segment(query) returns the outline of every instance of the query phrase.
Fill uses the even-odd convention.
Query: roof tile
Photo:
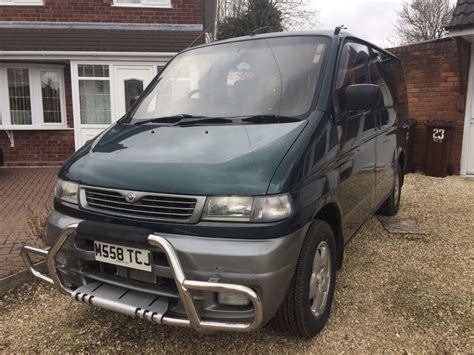
[[[126,52],[178,52],[186,48],[192,43],[199,44],[203,43],[203,39],[199,32],[185,31],[161,31],[107,30],[73,29],[66,30],[60,29],[40,29],[18,28],[0,28],[0,51],[83,51]]]
[[[448,30],[458,30],[469,27],[474,27],[474,0],[458,0],[456,7],[454,11],[453,16],[450,23],[447,27]]]

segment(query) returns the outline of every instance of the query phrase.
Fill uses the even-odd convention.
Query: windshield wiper
[[[164,123],[175,124],[183,120],[184,119],[207,119],[207,117],[205,116],[196,116],[188,114],[177,114],[179,115],[166,116],[155,118],[147,119],[145,120],[141,120],[135,123],[136,125],[140,125],[148,123]]]
[[[244,122],[254,123],[258,124],[275,123],[285,123],[301,121],[298,118],[289,116],[285,116],[270,114],[261,114],[263,115],[259,115],[249,116],[241,120]]]
[[[150,123],[163,123],[168,124],[171,126],[191,125],[198,124],[221,124],[234,123],[234,120],[241,117],[228,117],[228,118],[201,116],[196,116],[189,114],[178,114],[180,115],[167,116],[143,120],[140,120],[134,124],[139,125]],[[287,123],[300,121],[300,119],[293,117],[276,115],[273,114],[269,115],[264,115],[244,116],[239,121],[246,123],[264,124],[267,123]]]
[[[201,118],[189,118],[183,119],[179,121],[172,125],[173,126],[191,125],[198,124],[222,124],[233,123],[233,120],[225,118],[213,117],[203,117]]]

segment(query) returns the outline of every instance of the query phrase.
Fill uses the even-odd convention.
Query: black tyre
[[[394,185],[392,193],[382,205],[377,212],[377,214],[388,216],[393,216],[397,214],[399,210],[401,194],[402,185],[403,177],[403,172],[402,168],[400,164],[398,164],[394,179]]]
[[[286,296],[276,316],[280,328],[291,334],[307,338],[311,338],[317,335],[323,328],[328,320],[333,300],[336,277],[337,259],[336,245],[334,234],[330,226],[324,221],[316,220],[309,230],[303,244],[298,261],[295,273]]]

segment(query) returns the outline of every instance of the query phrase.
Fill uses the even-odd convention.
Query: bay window
[[[7,68],[8,90],[9,95],[10,113],[11,125],[32,125],[31,100],[30,90],[29,71],[28,69],[20,68]]]
[[[61,77],[60,72],[56,71],[47,71],[45,70],[40,72],[41,83],[42,97],[44,119],[44,123],[61,123],[62,119],[61,114]]]
[[[165,7],[170,8],[171,6],[171,0],[114,0],[114,6],[118,6],[139,7]]]
[[[66,128],[64,80],[63,75],[63,68],[56,66],[42,66],[14,64],[4,64],[0,66],[0,129],[43,129]]]
[[[1,5],[12,6],[42,6],[43,4],[43,0],[0,0],[0,7]]]

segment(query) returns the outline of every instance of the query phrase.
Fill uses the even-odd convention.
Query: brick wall
[[[114,0],[44,0],[44,6],[0,6],[0,20],[5,21],[57,21],[80,22],[110,22],[133,23],[163,23],[186,24],[202,24],[204,12],[204,0],[172,0],[172,8],[152,8],[124,7],[112,6]]]
[[[73,130],[42,131],[38,130],[34,131],[14,131],[14,139],[15,147],[11,149],[9,140],[5,132],[0,130],[0,147],[4,151],[5,166],[60,166],[74,151],[74,134]]]
[[[459,175],[462,145],[464,118],[465,97],[462,93],[461,84],[461,75],[458,46],[454,39],[444,39],[439,41],[423,43],[388,49],[393,53],[397,54],[402,62],[407,87],[409,111],[409,117],[417,120],[417,127],[415,145],[414,163],[420,169],[424,168],[426,156],[426,130],[425,123],[430,120],[454,121],[455,127],[451,147],[449,165],[449,170]]]
[[[75,146],[74,141],[73,119],[70,66],[66,65],[64,71],[66,106],[66,114],[68,130],[36,130],[14,131],[14,147],[10,147],[10,142],[5,132],[0,130],[0,148],[3,150],[5,166],[57,166],[62,164],[74,151]]]

